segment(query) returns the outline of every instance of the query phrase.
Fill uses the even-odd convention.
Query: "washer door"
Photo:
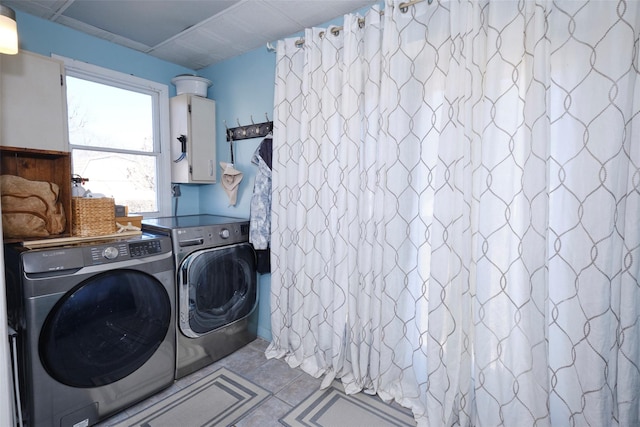
[[[180,268],[178,282],[179,282],[180,330],[186,336],[196,338],[249,315],[257,303],[257,275],[255,265],[255,252],[249,243],[235,245],[198,251],[186,257]]]
[[[165,339],[171,323],[171,308],[169,296],[161,283],[151,275],[135,270],[120,269],[102,273],[83,281],[62,297],[53,308],[44,322],[39,341],[39,353],[43,365],[52,378],[64,384],[74,387],[86,388],[106,385],[122,379],[140,368],[155,352]]]

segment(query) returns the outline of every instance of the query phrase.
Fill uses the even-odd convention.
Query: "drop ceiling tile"
[[[261,1],[246,1],[236,6],[228,13],[222,14],[209,20],[205,26],[208,30],[213,30],[217,33],[221,32],[227,34],[241,33],[260,36],[265,39],[270,39],[279,37],[292,31],[297,31],[298,26],[295,21],[283,15],[277,10],[271,7],[269,2]]]
[[[204,28],[196,34],[198,38],[206,36],[217,40],[216,48],[222,45],[229,45],[230,51],[239,51],[247,49],[250,50],[258,47],[270,41],[273,41],[273,38],[264,33],[249,33],[240,31],[230,32],[220,32],[212,33]],[[198,39],[193,42],[200,43],[200,39]],[[180,39],[185,39],[184,37]]]
[[[111,33],[80,21],[61,15],[56,21],[59,23],[87,34],[125,46],[139,51],[146,52],[150,49],[150,46],[132,40],[116,34]]]
[[[64,16],[70,17],[111,33],[117,34],[148,46],[153,46],[195,25],[204,18],[215,15],[238,1],[234,0],[201,1],[193,0],[172,0],[98,1],[76,0],[63,12]]]
[[[166,61],[183,65],[185,67],[193,70],[197,70],[204,67],[204,64],[212,58],[208,57],[204,57],[198,53],[191,52],[182,48],[178,45],[175,45],[173,49],[161,49],[154,52],[153,56]]]
[[[215,62],[225,59],[224,55],[220,54],[221,47],[224,47],[222,41],[213,35],[207,35],[198,33],[191,36],[198,39],[197,43],[183,37],[177,38],[154,48],[150,51],[150,54],[172,62],[177,58],[180,58],[182,64],[192,69],[197,70],[205,67]]]

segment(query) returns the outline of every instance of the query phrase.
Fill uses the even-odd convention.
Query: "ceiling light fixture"
[[[18,54],[18,39],[16,18],[14,10],[4,5],[0,4],[0,53],[7,54]]]

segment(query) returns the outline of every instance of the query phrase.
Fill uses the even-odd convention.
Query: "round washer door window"
[[[54,379],[69,386],[85,388],[102,386],[118,381],[140,368],[155,352],[164,340],[170,327],[171,311],[169,296],[160,282],[148,274],[132,270],[121,269],[99,274],[81,283],[59,300],[46,319],[40,336],[39,349],[42,362],[46,370]]]
[[[187,257],[183,263],[180,290],[180,329],[188,337],[199,337],[247,316],[252,312],[257,300],[257,276],[255,264],[255,252],[250,244],[243,243],[236,245],[199,251]]]

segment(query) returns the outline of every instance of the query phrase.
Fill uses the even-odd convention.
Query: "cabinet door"
[[[66,93],[64,85],[64,66],[61,61],[28,52],[22,52],[16,55],[3,55],[0,63],[1,91],[1,122],[0,145],[5,146],[69,152],[68,141],[66,105]]]
[[[216,159],[215,138],[215,102],[208,99],[196,96],[191,96],[191,138],[190,138],[191,150],[190,162],[191,168],[191,177],[192,181],[216,182],[216,170],[215,163]]]
[[[170,99],[171,148],[172,164],[172,183],[216,183],[216,173],[215,101],[190,94],[181,94]],[[183,156],[181,144],[178,139],[182,135],[186,136],[186,155]]]

